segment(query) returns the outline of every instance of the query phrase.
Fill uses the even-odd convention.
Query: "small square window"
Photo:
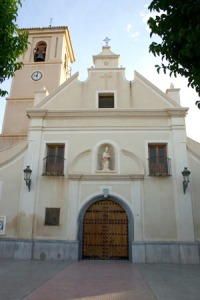
[[[114,108],[114,94],[112,93],[100,93],[98,96],[98,108]]]
[[[45,215],[45,224],[43,225],[50,226],[59,226],[60,214],[60,208],[46,208]]]

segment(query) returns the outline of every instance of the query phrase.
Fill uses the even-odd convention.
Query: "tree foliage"
[[[149,10],[156,12],[156,17],[149,17],[148,24],[151,30],[150,37],[154,34],[160,37],[161,41],[160,43],[154,42],[151,43],[149,49],[155,56],[161,56],[162,60],[161,64],[156,66],[158,73],[162,68],[165,74],[168,69],[171,77],[172,73],[175,77],[179,74],[186,77],[188,80],[188,85],[194,88],[200,96],[200,0],[153,0],[149,6]]]
[[[195,101],[197,102],[195,103],[200,110],[200,100],[197,100],[199,101]]]
[[[28,33],[24,31],[20,31],[16,23],[16,21],[18,14],[18,7],[22,5],[20,0],[1,0],[0,3],[0,85],[4,80],[13,76],[16,70],[18,70],[22,67],[23,63],[16,60],[27,50],[28,40]],[[7,91],[0,89],[0,96],[5,96],[7,93]]]

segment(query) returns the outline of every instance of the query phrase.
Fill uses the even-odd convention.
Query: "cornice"
[[[34,98],[32,97],[19,97],[13,98],[15,97],[10,98],[12,97],[7,97],[6,100],[13,101],[21,101],[19,102],[24,101],[34,101]]]
[[[27,110],[27,116],[30,118],[43,118],[47,116],[47,114],[48,110],[42,109],[44,110],[36,110],[32,109],[34,110]]]
[[[22,134],[24,133],[20,134],[8,134],[2,133],[4,134],[0,134],[0,138],[11,138],[18,137],[16,138],[20,137],[25,138],[27,137],[27,133]]]
[[[87,69],[89,70],[87,71],[92,72],[105,72],[103,73],[108,72],[120,72],[125,71],[126,68],[122,67],[115,67],[117,68],[113,67],[114,68],[110,67],[104,67],[100,68],[96,67],[92,67]]]
[[[98,54],[100,55],[95,55],[93,56],[93,60],[98,59],[106,59],[104,58],[112,59],[116,59],[120,57],[119,53],[118,55],[116,54]]]
[[[27,110],[27,116],[30,118],[59,118],[64,117],[83,118],[87,117],[88,118],[102,118],[107,117],[111,118],[120,117],[133,117],[138,118],[142,117],[149,118],[158,118],[181,117],[185,117],[187,112],[188,108],[178,108],[156,109],[149,110],[143,109],[105,109],[73,110],[57,110],[37,109],[32,109]]]
[[[68,174],[68,178],[74,180],[108,180],[112,181],[125,180],[140,180],[144,179],[144,174],[116,174],[110,173],[112,174],[107,173],[108,174],[104,173],[100,174]]]
[[[185,117],[187,113],[189,108],[187,107],[181,107],[179,108],[167,108],[166,110],[169,116],[174,117],[183,117],[183,116]]]
[[[23,31],[29,31],[27,32],[32,33],[32,31],[42,31],[43,34],[44,32],[45,31],[49,31],[47,32],[54,31],[63,31],[68,30],[68,26],[50,26],[52,27],[48,26],[50,27],[37,27],[21,28],[18,30]]]

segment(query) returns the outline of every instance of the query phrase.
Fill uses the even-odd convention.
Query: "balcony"
[[[43,159],[44,162],[43,167],[43,175],[56,176],[64,176],[64,161],[65,159],[61,157],[57,156],[48,156]]]
[[[149,171],[149,176],[171,176],[171,159],[166,157],[157,156],[148,159]]]

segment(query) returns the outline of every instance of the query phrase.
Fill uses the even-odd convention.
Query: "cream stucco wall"
[[[101,130],[91,130],[84,133],[71,128],[70,132],[67,130],[54,132],[49,129],[42,134],[41,138],[42,144],[38,153],[34,153],[39,159],[37,198],[36,223],[35,235],[39,238],[48,238],[52,239],[56,236],[62,239],[76,239],[77,233],[77,222],[79,202],[86,201],[95,195],[102,194],[102,187],[108,187],[113,194],[124,199],[130,207],[134,216],[135,214],[133,207],[139,201],[144,210],[140,214],[140,221],[138,226],[134,229],[141,232],[136,239],[140,240],[175,240],[178,238],[176,209],[176,197],[174,194],[175,183],[173,179],[175,175],[173,172],[172,177],[156,178],[148,177],[148,170],[147,163],[148,153],[147,149],[149,141],[157,141],[168,142],[168,146],[169,156],[174,160],[170,135],[170,131],[164,133],[156,131],[144,131],[135,132],[134,130],[122,131],[120,136],[118,130],[102,132]],[[58,178],[49,176],[42,176],[43,164],[43,159],[46,155],[46,144],[55,143],[59,144],[61,142],[65,144],[65,177]],[[115,149],[116,167],[114,171],[109,174],[110,178],[104,179],[105,174],[96,169],[97,151],[99,144],[105,144],[112,145]],[[45,207],[62,207],[61,222],[60,227],[50,228],[44,226],[44,221]],[[134,199],[133,195],[134,191],[132,186],[135,182],[134,178],[126,178],[125,183],[119,177],[124,174],[130,175],[139,174],[146,176],[141,181],[143,189]],[[73,195],[69,174],[78,174],[80,177],[76,186],[77,190],[77,195]],[[86,183],[82,181],[81,176],[88,176],[92,179]],[[68,213],[75,206],[76,208],[73,214],[73,221]],[[140,230],[142,219],[144,220],[143,232]],[[93,179],[92,176],[97,176],[98,180]],[[163,224],[158,225],[161,219]],[[116,179],[114,176],[120,176]]]
[[[194,222],[195,228],[195,232],[196,240],[199,241],[200,239],[200,196],[199,198],[200,192],[199,178],[200,172],[200,144],[190,139],[188,139],[188,153],[190,165],[191,173],[190,179],[189,188],[192,194],[193,202],[192,201],[193,206]]]
[[[185,115],[188,108],[182,108],[179,103],[160,91],[137,72],[132,82],[125,80],[124,69],[118,67],[119,56],[104,47],[102,52],[94,58],[94,67],[89,70],[88,79],[84,82],[80,82],[77,73],[59,86],[47,95],[46,90],[37,95],[32,108],[27,104],[27,114],[31,123],[19,126],[17,130],[22,133],[24,128],[29,125],[28,135],[28,148],[21,151],[19,156],[10,155],[10,162],[0,167],[1,181],[1,198],[0,207],[2,214],[9,215],[5,238],[16,237],[22,239],[73,241],[77,241],[80,231],[80,214],[83,208],[93,199],[106,197],[105,190],[109,192],[109,196],[117,199],[126,206],[132,218],[131,229],[132,234],[130,242],[146,243],[159,242],[177,242],[192,243],[200,238],[199,189],[198,179],[200,171],[200,161],[198,153],[199,145],[191,145],[188,149],[185,128]],[[171,159],[171,167],[169,176],[149,176],[148,157],[149,159],[148,146],[151,143],[167,145],[167,157]],[[43,174],[44,162],[49,144],[55,145],[64,144],[64,176],[48,176]],[[44,225],[45,211],[47,207],[60,208],[60,221],[59,226],[48,226]],[[98,93],[114,93],[115,103],[115,108],[98,109]],[[113,162],[111,170],[105,171],[101,168],[102,150],[107,146],[110,151]],[[30,193],[22,179],[22,169],[28,165],[33,169]],[[181,172],[186,165],[191,171],[191,181],[185,194],[183,192]],[[59,55],[63,56],[63,42],[53,39],[53,46],[57,43]],[[5,132],[11,132],[17,118],[11,126],[9,117],[5,124]],[[10,99],[7,108],[13,114],[16,110],[14,101]],[[9,178],[11,169],[14,185],[9,189]],[[47,71],[51,73],[55,65],[50,64]],[[53,77],[49,75],[49,85],[54,81]],[[48,57],[55,55],[55,51],[51,50]],[[44,63],[43,71],[47,73],[46,66]],[[3,161],[7,159],[4,151]],[[26,72],[30,72],[28,65]],[[26,55],[24,59],[30,59]],[[24,72],[20,71],[18,76]],[[21,107],[21,112],[25,118]]]
[[[0,215],[6,215],[7,217],[6,233],[6,237],[10,238],[19,237],[19,221],[21,216],[20,207],[21,186],[23,181],[23,173],[24,153],[16,157],[9,162],[2,166],[1,167],[1,183],[0,206]]]

